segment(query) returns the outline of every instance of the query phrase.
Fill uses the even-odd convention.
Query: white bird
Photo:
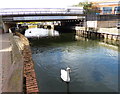
[[[62,69],[61,70],[61,79],[66,82],[70,82],[70,74],[69,76],[70,71],[71,71],[69,67],[67,67],[66,70]]]

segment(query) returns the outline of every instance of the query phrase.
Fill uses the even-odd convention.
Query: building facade
[[[100,14],[102,15],[106,14],[104,15],[109,14],[120,14],[120,0],[106,0],[102,1],[102,0],[98,2],[93,2],[93,4],[95,4],[98,8],[100,11],[99,15]]]

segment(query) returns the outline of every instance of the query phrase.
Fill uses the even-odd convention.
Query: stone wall
[[[96,28],[113,28],[114,27],[115,28],[118,22],[118,20],[113,20],[115,21],[87,21],[87,27]]]
[[[114,28],[99,28],[99,30],[97,32],[101,33],[112,34],[116,35],[120,35],[120,29]]]
[[[22,47],[20,47],[23,51],[22,50],[23,54],[22,52],[24,63],[24,70],[23,68],[24,76],[23,74],[24,82],[24,89],[23,87],[24,91],[25,92],[29,93],[34,92],[39,92],[38,88],[37,79],[36,81],[36,76],[34,68],[34,61],[32,59],[32,55],[30,47],[29,42],[27,38],[21,34],[16,32],[16,35],[19,36],[20,39],[23,44],[22,46],[20,42],[19,45]]]
[[[110,28],[114,28],[113,27],[115,28],[118,23],[118,20],[113,20],[115,21],[97,21],[97,27],[100,28],[108,28],[106,27]]]

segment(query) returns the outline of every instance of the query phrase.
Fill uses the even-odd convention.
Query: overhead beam
[[[77,20],[85,18],[84,16],[23,16],[21,17],[3,17],[3,21],[6,22],[21,22],[34,21],[53,21],[60,20],[58,21],[65,20]]]

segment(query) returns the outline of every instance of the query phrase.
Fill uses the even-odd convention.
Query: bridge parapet
[[[0,11],[0,15],[5,16],[10,15],[14,15],[12,16],[17,15],[40,15],[40,14],[44,15],[42,14],[46,15],[44,14],[48,15],[55,14],[55,15],[60,14],[71,15],[76,14],[74,15],[79,14],[77,15],[82,14],[83,14],[83,9],[81,8],[68,8],[70,9],[66,8],[1,8]]]

